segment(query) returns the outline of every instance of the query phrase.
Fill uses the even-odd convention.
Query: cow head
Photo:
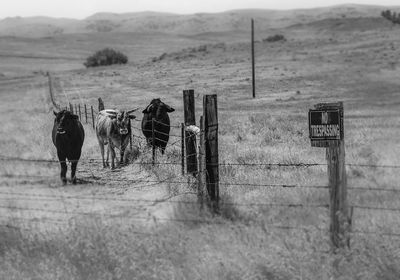
[[[57,124],[57,131],[56,133],[61,135],[66,133],[73,124],[78,120],[78,116],[66,110],[62,110],[58,113],[54,111],[53,112],[55,116],[55,120],[54,122],[56,126]]]
[[[136,116],[130,114],[133,112],[137,110],[138,109],[133,109],[135,110],[125,111],[116,111],[118,112],[114,115],[110,115],[111,119],[115,119],[117,127],[118,127],[118,131],[121,135],[125,135],[128,134],[130,125],[130,120],[136,118]]]
[[[157,119],[160,119],[163,114],[166,113],[174,112],[176,110],[163,102],[158,98],[157,99],[153,99],[149,105],[142,111],[142,113],[151,115]]]

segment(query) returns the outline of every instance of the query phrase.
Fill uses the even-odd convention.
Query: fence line
[[[217,164],[220,166],[264,166],[287,167],[306,167],[321,166],[325,166],[328,164],[318,163],[230,163],[225,162]],[[35,162],[58,163],[61,161],[50,159],[32,159],[15,157],[0,155],[0,161],[8,161]],[[356,164],[345,164],[348,166],[355,166],[368,167],[388,169],[393,168],[400,168],[400,166],[392,165],[368,165],[368,166]],[[90,163],[103,160],[99,158],[88,158],[86,159],[80,159],[79,162],[88,162]],[[164,162],[161,164],[180,164],[180,162]],[[136,163],[139,164],[147,164],[145,163]],[[140,137],[139,135],[134,137]],[[129,164],[135,164],[134,162]]]
[[[168,200],[177,196],[174,196],[165,198],[152,200],[148,199],[119,198],[103,197],[94,197],[64,196],[51,195],[31,194],[6,192],[0,191],[0,194],[21,197],[26,197],[20,200],[47,201],[62,200],[66,199],[85,200],[89,200],[94,201],[98,200],[105,201],[128,202],[137,202],[150,203],[154,205],[158,203],[183,204],[191,204],[196,205],[199,203],[196,201],[180,200]],[[226,202],[222,202],[221,205],[231,206],[248,207],[276,207],[299,208],[327,208],[330,206],[326,204],[313,204],[279,203],[246,203]],[[185,193],[186,194],[197,194],[193,192]],[[0,208],[6,208],[9,206],[0,206]],[[9,198],[5,198],[3,199],[8,200]]]
[[[383,207],[373,206],[356,205],[349,205],[355,208],[367,210],[372,210],[387,211],[400,212],[400,208]]]

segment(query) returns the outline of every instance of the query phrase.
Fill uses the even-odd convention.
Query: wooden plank
[[[214,210],[218,210],[219,194],[219,173],[218,150],[218,136],[217,95],[205,95],[203,98],[203,111],[205,130],[205,144],[206,166],[206,179],[207,189],[210,199],[213,204]]]
[[[185,131],[185,135],[184,137],[185,141],[186,153],[186,164],[187,172],[195,176],[197,172],[197,157],[196,140],[196,136],[193,132]],[[192,125],[196,125],[195,114],[195,107],[194,90],[183,90],[184,116],[184,125],[187,126]]]

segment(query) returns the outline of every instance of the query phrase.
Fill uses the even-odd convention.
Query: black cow
[[[60,176],[63,183],[66,184],[67,180],[66,177],[67,169],[67,165],[66,160],[68,159],[71,163],[71,180],[73,184],[76,184],[76,178],[75,174],[77,165],[81,155],[81,151],[84,140],[85,135],[83,127],[79,120],[77,116],[66,110],[63,110],[57,113],[55,111],[54,114],[56,116],[52,132],[52,140],[57,150],[57,154],[61,167],[61,172]]]
[[[142,111],[144,115],[142,121],[142,131],[147,141],[147,145],[153,145],[152,140],[152,119],[154,118],[154,134],[155,141],[154,145],[161,149],[163,155],[169,139],[170,125],[170,121],[168,113],[176,111],[175,109],[162,102],[159,98],[152,100],[150,104]]]

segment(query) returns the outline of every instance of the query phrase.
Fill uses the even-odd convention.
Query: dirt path
[[[98,158],[96,142],[93,138],[94,133],[89,126],[85,126],[87,133],[84,147],[85,151],[78,166],[77,176],[79,181],[77,185],[68,184],[63,186],[59,177],[59,162],[12,161],[1,161],[0,170],[0,224],[4,226],[29,228],[33,226],[48,229],[55,228],[65,224],[88,220],[99,220],[105,224],[119,219],[126,224],[139,224],[151,226],[157,219],[161,220],[167,217],[172,210],[170,204],[161,202],[168,197],[167,185],[155,177],[151,171],[147,170],[137,163],[125,166],[115,170],[103,169],[100,162],[87,160],[90,158]],[[20,123],[10,121],[12,126],[23,125],[21,135],[16,135],[15,144],[11,143],[2,151],[2,155],[6,155],[21,158],[43,158],[51,160],[57,160],[50,136],[52,123],[52,115],[42,102],[51,102],[43,82],[41,87],[35,88],[29,84],[30,89],[16,94],[11,91],[3,100],[8,101],[3,107],[11,107],[18,99],[18,104],[22,104],[35,113],[36,120],[40,127],[32,129],[32,125],[26,118]],[[15,131],[16,127],[9,127],[10,131]],[[7,135],[8,131],[1,131],[3,135]],[[26,141],[22,135],[28,135]],[[0,140],[7,141],[3,136]],[[33,113],[28,113],[31,119]],[[16,146],[20,142],[21,147]]]

